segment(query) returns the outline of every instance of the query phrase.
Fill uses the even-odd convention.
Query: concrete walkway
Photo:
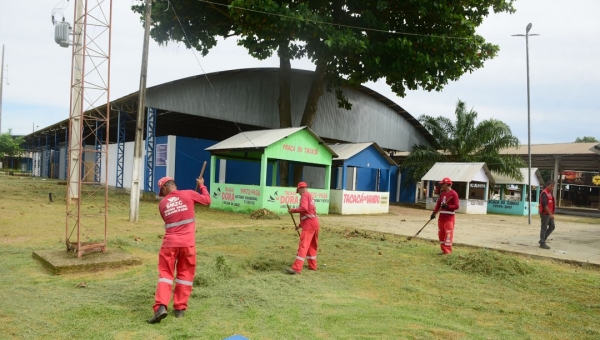
[[[556,229],[548,240],[549,250],[541,249],[538,244],[540,223],[539,215],[532,216],[530,226],[527,216],[509,216],[492,214],[488,215],[471,215],[457,214],[454,242],[456,248],[465,245],[495,249],[502,251],[519,253],[551,258],[568,262],[587,263],[600,266],[600,219],[594,218],[575,216],[556,215]],[[397,234],[407,236],[413,236],[427,221],[431,212],[416,207],[396,206],[390,206],[390,214],[370,216],[345,216],[335,215],[321,216],[323,226],[335,226],[362,229]],[[418,237],[437,241],[437,219],[429,223]]]

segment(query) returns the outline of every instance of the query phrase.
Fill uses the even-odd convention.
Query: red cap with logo
[[[446,177],[445,178],[444,177],[440,183],[442,184],[445,184],[452,185],[452,182],[450,178]]]
[[[169,181],[174,180],[173,178],[169,177],[162,177],[162,178],[158,180],[158,186],[159,190],[163,187],[165,183]]]
[[[307,188],[307,183],[305,182],[299,182],[297,186],[297,192],[296,190],[297,194],[299,190],[301,188]]]

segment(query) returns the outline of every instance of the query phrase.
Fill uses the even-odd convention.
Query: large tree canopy
[[[492,119],[482,121],[476,125],[477,112],[473,110],[467,111],[465,102],[459,101],[455,111],[456,123],[445,117],[434,117],[423,115],[418,119],[440,144],[441,149],[437,150],[427,145],[416,145],[402,165],[402,169],[407,169],[408,177],[415,181],[420,181],[427,171],[437,162],[485,162],[490,170],[522,180],[522,175],[519,168],[526,166],[522,159],[515,155],[499,154],[502,149],[519,146],[519,141],[512,133],[508,125],[501,121]]]
[[[238,43],[246,48],[253,57],[263,59],[277,52],[280,57],[292,59],[307,56],[317,64],[320,60],[332,79],[343,77],[345,85],[355,85],[384,78],[398,96],[404,96],[407,89],[441,90],[449,81],[456,80],[463,74],[483,67],[483,62],[496,56],[498,47],[485,41],[475,30],[490,12],[514,12],[513,0],[424,1],[420,0],[398,1],[339,0],[335,1],[311,0],[181,0],[155,2],[153,6],[151,35],[157,42],[166,44],[170,41],[179,41],[205,55],[217,44],[217,38],[237,37]],[[143,14],[144,4],[131,7],[135,12]]]
[[[24,142],[23,137],[16,137],[16,138],[11,135],[12,131],[10,128],[7,132],[0,134],[0,158],[8,157],[12,157],[20,155],[23,151],[21,146]]]
[[[380,0],[180,0],[154,2],[152,9],[152,22],[151,35],[160,45],[173,41],[182,42],[189,48],[194,48],[205,55],[217,44],[219,38],[237,37],[238,44],[246,48],[251,56],[262,60],[276,53],[280,60],[279,92],[278,104],[281,127],[292,127],[290,96],[291,60],[307,57],[315,64],[315,71],[300,124],[311,127],[318,110],[318,102],[326,85],[328,90],[334,90],[340,107],[351,109],[351,105],[343,95],[342,86],[357,86],[366,82],[385,79],[397,95],[404,96],[407,89],[441,90],[450,81],[456,80],[463,74],[483,67],[484,62],[496,56],[499,47],[486,42],[476,31],[490,11],[514,13],[513,0],[473,0],[439,1],[409,0],[402,1]],[[131,7],[144,20],[144,4]],[[300,172],[296,171],[294,182],[298,181]],[[288,181],[282,172],[282,183]]]

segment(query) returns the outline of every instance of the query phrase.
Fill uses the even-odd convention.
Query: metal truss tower
[[[112,14],[112,0],[75,0],[74,23],[72,30],[73,38],[71,88],[71,98],[69,124],[66,219],[66,232],[65,237],[67,251],[75,251],[80,258],[85,252],[104,251],[107,243],[108,211],[108,185],[107,170],[97,176],[96,170],[100,163],[108,164],[108,139],[102,136],[109,136],[110,100],[110,61]],[[85,152],[90,156],[85,158],[89,163],[83,162]],[[94,146],[94,149],[85,148],[85,144]]]
[[[145,185],[144,190],[148,192],[154,191],[154,183],[155,159],[156,135],[157,112],[155,108],[148,108],[147,113],[147,133],[145,146],[146,148]]]

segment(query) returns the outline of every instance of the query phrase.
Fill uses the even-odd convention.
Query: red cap
[[[162,177],[162,178],[158,180],[158,188],[159,190],[163,187],[165,183],[169,181],[174,180],[173,178],[169,177]]]
[[[300,188],[305,188],[307,187],[307,183],[303,182],[299,182],[297,186],[297,192],[296,190],[297,194]]]
[[[440,183],[442,184],[445,184],[452,185],[452,182],[450,178],[446,177],[445,178],[444,177]]]

